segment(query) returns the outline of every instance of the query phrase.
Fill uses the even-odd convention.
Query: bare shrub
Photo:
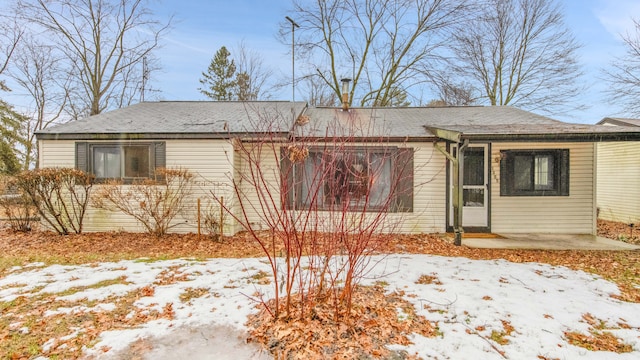
[[[271,266],[274,290],[274,301],[263,300],[264,307],[274,318],[310,317],[316,305],[332,300],[335,318],[347,320],[351,311],[354,290],[371,267],[370,257],[380,246],[378,234],[393,232],[401,223],[403,214],[412,203],[404,202],[405,195],[413,195],[413,150],[400,143],[390,144],[384,136],[373,136],[375,129],[345,128],[329,124],[325,135],[320,138],[303,137],[285,139],[278,133],[270,130],[283,128],[270,119],[262,118],[255,128],[264,130],[250,140],[235,142],[234,162],[237,167],[233,181],[235,196],[235,206],[222,205],[229,214],[261,247]],[[362,124],[347,118],[344,124]],[[339,116],[351,116],[346,111]]]
[[[0,216],[9,226],[12,231],[26,232],[32,230],[32,223],[35,219],[36,210],[28,196],[18,190],[14,184],[15,178],[7,176],[0,176]]]
[[[66,235],[72,233],[82,233],[83,223],[90,197],[94,176],[76,169],[68,168],[45,168],[21,172],[11,184],[21,195],[21,200],[26,206],[33,205],[43,221],[59,234]],[[28,210],[24,215],[28,214]]]
[[[91,204],[96,208],[115,212],[119,211],[131,216],[141,223],[149,234],[162,237],[171,229],[179,224],[172,221],[180,214],[184,213],[187,205],[187,200],[192,193],[194,182],[194,175],[186,169],[166,169],[162,168],[156,170],[155,178],[164,179],[160,181],[151,179],[134,180],[131,184],[126,184],[120,180],[109,181],[99,186]]]
[[[227,215],[223,208],[219,206],[214,205],[210,205],[203,213],[203,221],[204,229],[210,238],[215,241],[222,241],[224,234],[223,228],[226,221]]]
[[[8,223],[9,227],[12,231],[27,232],[32,230],[32,223],[36,218],[35,216],[37,211],[29,197],[24,194],[2,194],[0,197],[0,217],[4,217],[4,220]]]

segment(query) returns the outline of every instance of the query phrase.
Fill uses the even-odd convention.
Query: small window
[[[94,174],[98,180],[113,179],[121,179],[125,181],[130,181],[136,179],[153,178],[156,167],[164,167],[165,160],[165,147],[164,142],[144,143],[129,143],[125,144],[115,143],[96,143],[76,142],[76,167],[81,170]]]
[[[501,196],[569,196],[569,149],[554,149],[552,150],[511,150],[501,151]]]

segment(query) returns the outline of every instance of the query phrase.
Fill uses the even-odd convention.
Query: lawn
[[[159,358],[158,351],[171,358],[170,350],[161,347],[180,338],[193,341],[206,335],[211,339],[230,334],[251,338],[255,344],[247,352],[262,347],[273,353],[330,357],[344,354],[348,358],[364,357],[403,358],[530,358],[549,359],[574,357],[632,359],[640,356],[640,252],[489,250],[453,246],[448,238],[430,235],[412,236],[389,236],[358,294],[356,321],[350,329],[322,317],[321,308],[313,323],[261,327],[259,297],[269,298],[273,291],[268,268],[257,246],[241,235],[218,242],[192,235],[174,235],[161,239],[139,234],[111,233],[61,236],[38,232],[27,234],[0,232],[0,353],[3,359],[44,357],[64,359],[84,356],[100,358]],[[211,353],[212,349],[178,341],[174,351],[201,351]],[[201,329],[195,337],[192,329]]]

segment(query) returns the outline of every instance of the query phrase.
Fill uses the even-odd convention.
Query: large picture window
[[[76,167],[87,172],[93,173],[98,180],[113,179],[121,179],[127,181],[153,177],[156,168],[164,166],[165,161],[164,142],[140,143],[96,143],[78,142],[76,145]]]
[[[291,164],[285,149],[283,149],[283,166],[282,177],[283,189],[287,194],[289,207],[304,208],[316,208],[320,210],[397,211],[412,211],[413,181],[413,149],[401,149],[393,147],[384,148],[349,148],[337,150],[329,150],[322,148],[310,149],[307,156],[301,161]]]
[[[551,150],[507,150],[501,151],[501,196],[569,196],[569,149],[553,149]]]

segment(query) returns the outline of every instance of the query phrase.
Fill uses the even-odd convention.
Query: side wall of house
[[[400,148],[410,148],[414,149],[413,163],[414,167],[413,181],[414,183],[413,212],[391,213],[385,215],[385,228],[387,232],[412,233],[427,233],[444,232],[446,228],[446,159],[439,151],[434,148],[432,143],[389,143],[384,146],[396,146]],[[280,154],[279,145],[275,150],[269,146],[264,145],[261,152],[260,169],[265,175],[265,183],[269,188],[269,193],[276,201],[271,204],[280,202],[280,181],[279,168],[275,154]],[[243,195],[244,208],[248,215],[249,222],[257,229],[267,229],[268,225],[260,208],[269,204],[260,204],[255,188],[250,184],[254,179],[242,179],[241,188]],[[234,158],[240,163],[239,168],[245,176],[250,176],[251,173],[245,150],[235,154]],[[314,220],[327,225],[337,218],[326,212],[320,211],[317,216],[313,215]],[[357,147],[368,146],[364,144],[352,144]],[[328,227],[322,226],[322,230],[329,231]],[[376,216],[371,212],[370,217]],[[255,150],[252,154],[258,154]]]
[[[214,216],[219,217],[218,207],[213,200],[212,192],[229,199],[233,199],[230,180],[233,175],[233,148],[230,142],[225,140],[166,140],[166,168],[185,168],[196,174],[196,180],[192,195],[185,213],[175,219],[176,226],[170,231],[180,233],[197,232],[198,226],[197,199],[201,199],[201,233],[206,234],[204,219],[208,212]],[[120,230],[134,232],[143,232],[144,228],[132,217],[124,213],[88,208],[84,224],[84,229],[89,232],[102,231],[115,231]],[[40,163],[42,167],[75,167],[75,141],[69,140],[40,140]],[[227,218],[225,222],[225,233],[234,232],[233,221]]]
[[[491,231],[497,233],[524,233],[528,232],[539,233],[594,234],[596,225],[595,202],[595,144],[586,142],[584,143],[493,143],[491,154]],[[517,149],[533,150],[538,149],[569,149],[570,178],[569,196],[500,196],[500,150],[516,150]]]
[[[436,149],[432,143],[409,143],[404,146],[415,148],[414,159],[414,208],[412,213],[403,214],[402,225],[402,233],[442,233],[446,231],[446,221],[447,211],[446,200],[447,186],[446,157]],[[444,148],[445,144],[439,144]]]
[[[599,217],[606,220],[617,221],[628,223],[640,223],[640,142],[606,142],[597,144],[597,206],[599,210]]]

